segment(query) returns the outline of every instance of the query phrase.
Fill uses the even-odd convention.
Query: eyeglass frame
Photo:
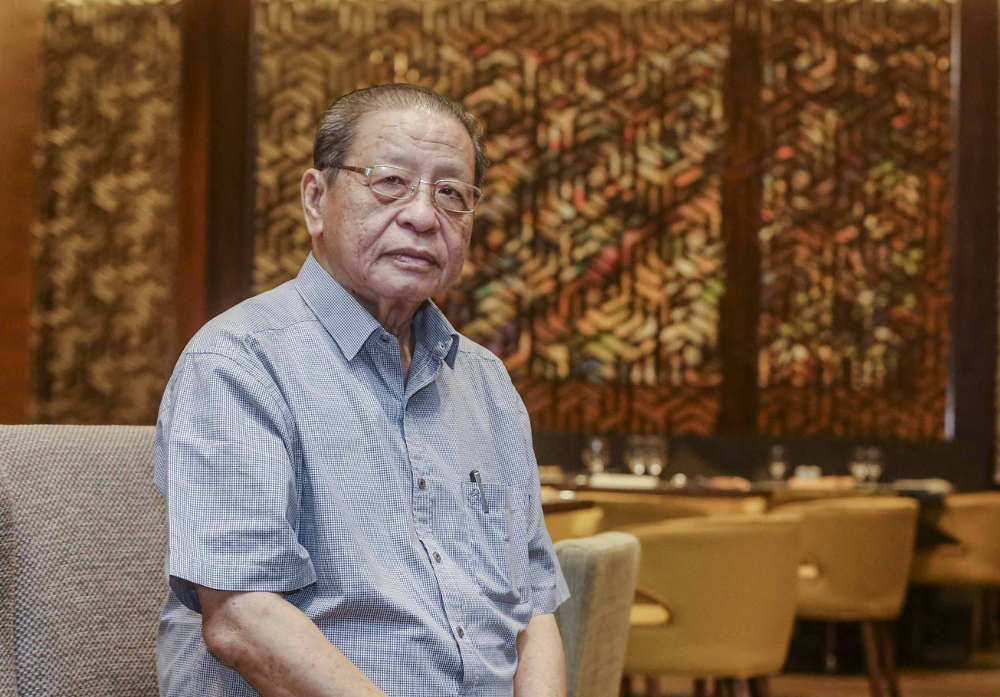
[[[484,195],[480,187],[457,179],[442,179],[431,181],[421,179],[418,173],[394,165],[379,164],[369,167],[362,167],[346,165],[328,165],[321,169],[327,169],[332,168],[359,173],[365,176],[373,193],[396,200],[405,201],[412,199],[423,182],[432,186],[433,192],[431,199],[435,205],[449,212],[463,214],[474,213],[479,204],[483,201]],[[397,197],[381,192],[376,192],[372,187],[371,174],[377,167],[385,167],[416,175],[418,182],[412,186],[409,194],[404,197]],[[467,211],[447,208],[438,203],[436,197],[437,193],[436,186],[443,182],[450,182],[472,187],[478,195],[472,209]]]

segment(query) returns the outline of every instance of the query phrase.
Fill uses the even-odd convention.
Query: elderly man
[[[569,595],[542,518],[528,415],[500,360],[457,332],[429,299],[456,281],[465,260],[485,166],[482,132],[473,116],[432,91],[408,85],[388,85],[352,92],[331,105],[316,134],[313,167],[301,179],[302,207],[313,250],[295,280],[240,304],[207,324],[183,351],[163,397],[157,429],[156,482],[167,502],[169,519],[168,595],[157,635],[157,658],[162,695],[436,695],[564,695],[565,683],[561,639],[551,612]]]

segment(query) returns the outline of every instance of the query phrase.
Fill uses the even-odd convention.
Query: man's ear
[[[326,179],[324,173],[314,168],[309,168],[303,175],[300,186],[303,211],[307,229],[311,237],[315,239],[323,233],[323,212],[325,204],[324,195],[327,189]]]

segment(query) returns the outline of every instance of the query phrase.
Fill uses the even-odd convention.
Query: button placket
[[[418,435],[419,430],[413,411],[416,405],[405,398],[401,404],[402,409],[400,424],[408,450],[413,486],[415,528],[427,551],[429,560],[437,579],[444,603],[444,611],[450,622],[455,636],[464,643],[467,631],[461,621],[465,619],[460,604],[455,602],[465,592],[455,586],[459,582],[454,564],[450,563],[446,553],[441,550],[430,522],[432,517],[432,493],[439,484],[432,476],[436,476],[432,464],[436,459],[433,449],[422,444]]]
[[[426,525],[430,521],[431,493],[426,474],[420,462],[424,450],[419,443],[414,443],[411,438],[406,438],[406,442],[409,458],[414,489],[414,516],[418,524]],[[404,433],[408,430],[404,414],[402,426]]]

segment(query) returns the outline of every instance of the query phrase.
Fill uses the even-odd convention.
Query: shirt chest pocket
[[[519,603],[527,598],[528,580],[528,559],[527,546],[522,527],[518,522],[520,517],[512,491],[506,485],[482,483],[482,487],[486,497],[486,504],[484,508],[478,484],[467,482],[465,486],[465,499],[472,525],[469,537],[470,541],[469,574],[476,579],[487,597],[503,603]]]

